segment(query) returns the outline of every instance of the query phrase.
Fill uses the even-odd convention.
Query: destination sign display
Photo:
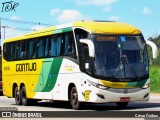
[[[116,41],[116,36],[97,36],[96,39],[98,41]]]

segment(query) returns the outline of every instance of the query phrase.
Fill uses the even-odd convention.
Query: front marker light
[[[109,88],[108,87],[100,84],[95,83],[89,80],[88,81],[89,83],[95,87],[97,87],[97,88],[105,90]]]
[[[150,83],[147,83],[146,85],[145,83],[143,87],[140,88],[145,89],[146,89],[150,87]]]
[[[108,87],[98,84],[97,87],[104,90],[108,89]]]

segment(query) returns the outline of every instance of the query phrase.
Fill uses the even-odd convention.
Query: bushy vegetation
[[[151,66],[150,64],[150,72],[151,86],[151,92],[158,93],[160,93],[160,34],[158,37],[154,38],[149,38],[149,40],[153,41],[157,46],[159,50],[159,55],[157,59],[153,59],[152,56],[152,52],[150,47],[148,45],[148,49],[150,62]]]
[[[160,66],[151,66],[150,69],[150,73],[151,85],[150,83],[151,87],[151,92],[156,93],[160,93]]]

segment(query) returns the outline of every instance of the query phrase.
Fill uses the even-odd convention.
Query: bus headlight
[[[148,84],[143,84],[145,85],[140,88],[145,89],[146,89],[150,87],[150,83],[146,83]]]
[[[92,82],[89,80],[88,81],[89,83],[95,87],[97,87],[97,88],[105,90],[109,88],[108,87],[103,85]]]

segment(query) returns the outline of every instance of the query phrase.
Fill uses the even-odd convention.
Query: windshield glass
[[[92,35],[92,39],[94,43],[95,47],[95,62],[94,67],[95,65],[95,69],[94,71],[95,75],[104,77],[121,78],[134,78],[143,77],[146,75],[148,75],[148,62],[146,46],[145,42],[142,36],[118,36],[98,35]]]

